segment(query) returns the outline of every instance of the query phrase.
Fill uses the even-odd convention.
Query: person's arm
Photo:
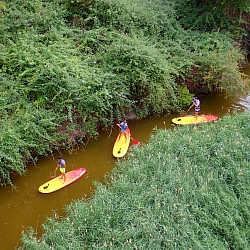
[[[122,123],[118,123],[116,124],[120,129],[122,124]]]

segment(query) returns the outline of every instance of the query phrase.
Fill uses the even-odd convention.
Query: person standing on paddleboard
[[[119,125],[120,131],[119,138],[120,140],[121,135],[124,134],[127,141],[127,131],[126,130],[128,126],[128,124],[125,118],[121,123],[116,124],[118,127]]]
[[[200,100],[196,97],[193,98],[193,103],[192,104],[189,108],[187,112],[193,107],[194,107],[195,111],[195,116],[197,121],[200,110]]]
[[[58,159],[58,163],[54,173],[55,174],[58,168],[59,168],[59,169],[61,173],[61,175],[60,179],[63,179],[65,183],[66,179],[66,174],[65,176],[66,170],[66,164],[65,160],[61,157],[59,155]]]

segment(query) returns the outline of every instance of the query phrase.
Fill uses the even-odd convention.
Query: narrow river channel
[[[112,155],[113,144],[117,135],[119,130],[115,127],[112,131],[106,131],[101,133],[97,140],[91,140],[85,148],[80,148],[73,153],[65,152],[60,152],[66,161],[67,165],[67,171],[80,167],[85,167],[87,170],[85,176],[69,186],[59,191],[49,194],[42,194],[38,192],[38,187],[45,182],[48,181],[56,166],[56,162],[59,151],[48,157],[40,157],[36,165],[29,165],[27,173],[23,176],[14,176],[13,182],[17,189],[13,189],[9,186],[0,188],[0,197],[1,201],[0,210],[0,250],[13,250],[16,246],[20,244],[20,239],[22,232],[27,230],[29,227],[33,227],[40,236],[41,232],[41,224],[45,222],[46,218],[56,213],[61,216],[65,215],[64,207],[74,200],[91,197],[94,191],[93,181],[103,182],[104,176],[112,170],[115,166],[117,161]],[[201,113],[212,113],[220,116],[237,111],[250,110],[250,95],[239,98],[226,98],[223,94],[219,93],[200,97],[202,103],[201,108]],[[180,114],[172,114],[168,116],[152,117],[138,121],[138,120],[129,121],[129,126],[131,130],[133,138],[141,142],[142,147],[147,142],[155,128],[164,128],[169,129],[174,128],[170,120]],[[246,73],[250,76],[250,69],[246,69]]]

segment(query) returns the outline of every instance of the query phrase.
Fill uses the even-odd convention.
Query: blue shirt
[[[66,162],[64,161],[66,160],[62,159],[57,163],[61,166],[59,167],[65,167]]]
[[[195,106],[195,110],[196,112],[200,112],[200,100],[199,99],[195,99],[193,102],[194,106]]]
[[[193,101],[193,104],[196,106],[194,107],[200,108],[200,100],[196,99]]]
[[[128,125],[127,122],[123,122],[120,126],[120,127],[123,133],[124,132],[125,132]]]

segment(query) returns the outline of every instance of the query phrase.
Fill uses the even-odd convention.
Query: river
[[[9,186],[0,188],[1,205],[0,206],[0,250],[13,250],[19,244],[22,233],[30,227],[34,228],[38,235],[42,233],[41,224],[45,222],[46,218],[51,216],[55,213],[61,216],[65,215],[64,207],[74,200],[91,197],[94,191],[93,181],[103,182],[105,175],[111,171],[115,166],[117,161],[112,155],[113,144],[119,131],[115,126],[113,130],[101,132],[97,140],[90,140],[86,147],[78,149],[71,153],[65,151],[56,153],[47,157],[40,157],[36,164],[27,166],[28,170],[24,176],[13,176],[13,182],[16,188],[14,190]],[[87,171],[84,177],[67,187],[51,194],[42,194],[38,192],[38,187],[45,182],[48,181],[56,166],[57,156],[61,153],[67,164],[67,171],[80,167],[85,167]],[[212,95],[199,96],[202,102],[201,109],[201,113],[212,113],[220,116],[237,111],[250,110],[250,94],[240,98],[226,98],[224,94],[220,93],[210,94]],[[155,128],[165,128],[170,129],[174,126],[170,120],[180,114],[172,114],[168,116],[152,117],[146,119],[129,121],[129,125],[133,138],[141,142],[142,147],[147,142]],[[244,71],[250,76],[250,68]]]

